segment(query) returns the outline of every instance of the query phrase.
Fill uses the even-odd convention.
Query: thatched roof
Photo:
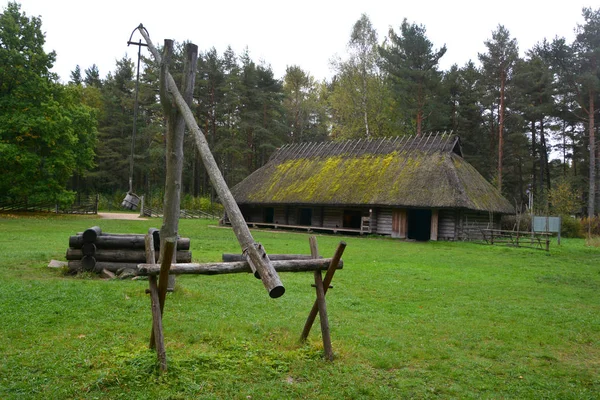
[[[456,208],[503,213],[514,213],[514,208],[484,177],[462,158],[459,137],[447,134],[432,134],[419,137],[405,137],[386,139],[297,144],[287,145],[275,152],[267,164],[256,171],[231,190],[238,204],[252,204],[386,206],[437,208]]]

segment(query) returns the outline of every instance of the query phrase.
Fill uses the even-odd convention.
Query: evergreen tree
[[[417,135],[421,135],[428,117],[435,111],[441,77],[437,67],[440,59],[446,52],[446,45],[442,46],[439,50],[434,50],[432,42],[426,37],[426,30],[423,25],[409,24],[405,18],[400,28],[400,33],[396,34],[393,29],[389,29],[388,38],[389,42],[378,48],[383,58],[383,68],[393,77],[396,91],[396,98],[398,106],[413,127]],[[435,129],[439,127],[431,126]]]
[[[70,76],[69,84],[80,85],[82,85],[83,81],[81,70],[79,65],[76,65],[75,70],[71,71]]]
[[[97,66],[98,65],[94,64],[89,68],[88,68],[84,71],[85,73],[84,83],[88,86],[96,87],[100,88],[102,84],[99,71]]]
[[[492,32],[492,39],[484,42],[487,49],[487,53],[479,53],[479,59],[482,63],[484,76],[487,84],[490,101],[492,111],[497,103],[498,111],[497,117],[498,149],[497,185],[500,192],[502,189],[504,146],[504,126],[506,110],[506,93],[507,85],[512,77],[514,65],[518,57],[518,49],[516,39],[511,39],[509,31],[503,26],[499,25],[497,30]],[[493,121],[493,110],[491,116]]]

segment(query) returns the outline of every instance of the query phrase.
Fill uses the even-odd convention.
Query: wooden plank
[[[433,241],[437,241],[438,239],[438,230],[439,210],[437,209],[432,209],[431,212],[431,217],[430,236],[430,240]]]

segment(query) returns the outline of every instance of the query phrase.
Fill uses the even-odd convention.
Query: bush
[[[528,214],[521,214],[517,215],[506,215],[502,217],[501,222],[501,230],[517,230],[517,225],[519,231],[523,231],[528,232],[531,230],[531,216]]]
[[[592,218],[584,217],[581,221],[582,228],[584,235],[587,235],[589,231],[591,236],[600,236],[600,217],[596,216]]]
[[[562,216],[561,232],[561,236],[568,238],[585,238],[585,232],[583,228],[581,220],[567,216]]]

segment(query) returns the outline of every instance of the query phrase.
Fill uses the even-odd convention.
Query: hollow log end
[[[272,298],[278,298],[282,296],[285,292],[285,288],[282,286],[276,286],[269,291],[269,296]]]

